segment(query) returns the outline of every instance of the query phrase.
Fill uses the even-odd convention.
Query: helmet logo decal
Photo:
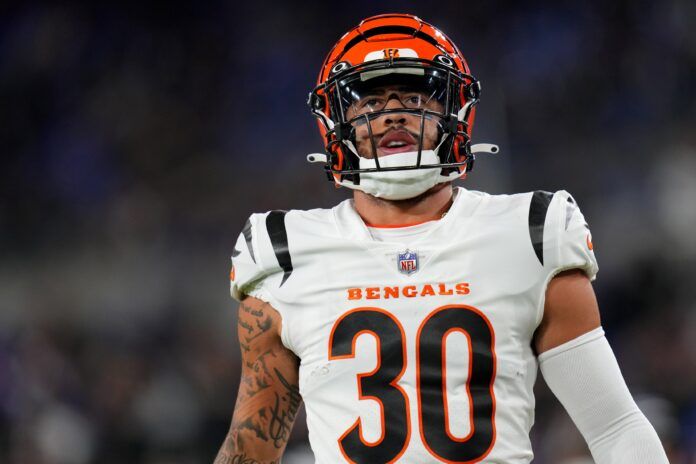
[[[398,58],[400,57],[399,53],[399,49],[390,48],[382,50],[384,55],[383,58],[386,59],[391,59]]]
[[[415,50],[407,48],[387,48],[387,49],[371,51],[365,56],[364,61],[385,60],[390,60],[396,58],[420,58]]]

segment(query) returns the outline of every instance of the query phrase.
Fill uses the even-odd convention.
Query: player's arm
[[[280,336],[281,316],[269,304],[252,297],[246,297],[240,303],[238,323],[238,332],[242,361],[241,379],[230,429],[215,460],[215,464],[259,464],[278,463],[284,451],[297,413],[301,403],[298,385],[298,358],[282,344]]]
[[[584,437],[597,464],[662,464],[668,461],[657,434],[635,403],[625,383],[614,355],[601,329],[598,305],[590,281],[583,271],[576,269],[563,272],[552,279],[547,287],[543,318],[534,340],[536,349],[539,354],[540,368],[549,387],[561,402]]]

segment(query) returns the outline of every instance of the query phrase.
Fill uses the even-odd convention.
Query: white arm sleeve
[[[585,439],[597,464],[658,464],[669,463],[656,432],[635,403],[626,385],[613,352],[600,327],[564,344],[542,353],[539,357],[541,371],[549,387],[562,404]]]

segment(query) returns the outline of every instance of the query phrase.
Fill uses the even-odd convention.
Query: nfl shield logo
[[[417,252],[413,252],[408,250],[402,253],[398,253],[398,257],[397,261],[398,269],[401,273],[408,275],[415,273],[418,269],[418,257]]]

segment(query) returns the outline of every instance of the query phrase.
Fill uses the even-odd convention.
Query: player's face
[[[401,86],[391,85],[377,87],[354,102],[348,107],[345,114],[347,120],[352,120],[357,117],[367,114],[378,157],[383,157],[398,153],[417,151],[420,139],[421,114],[403,113],[396,112],[370,117],[369,114],[380,110],[405,108],[410,109],[424,109],[442,113],[444,109],[443,104],[427,93],[416,89]],[[361,156],[365,158],[373,158],[373,148],[367,123],[365,118],[360,118],[352,122],[356,132],[356,148]],[[437,118],[427,114],[424,120],[423,129],[423,150],[430,150],[435,148],[439,137],[437,126]]]

